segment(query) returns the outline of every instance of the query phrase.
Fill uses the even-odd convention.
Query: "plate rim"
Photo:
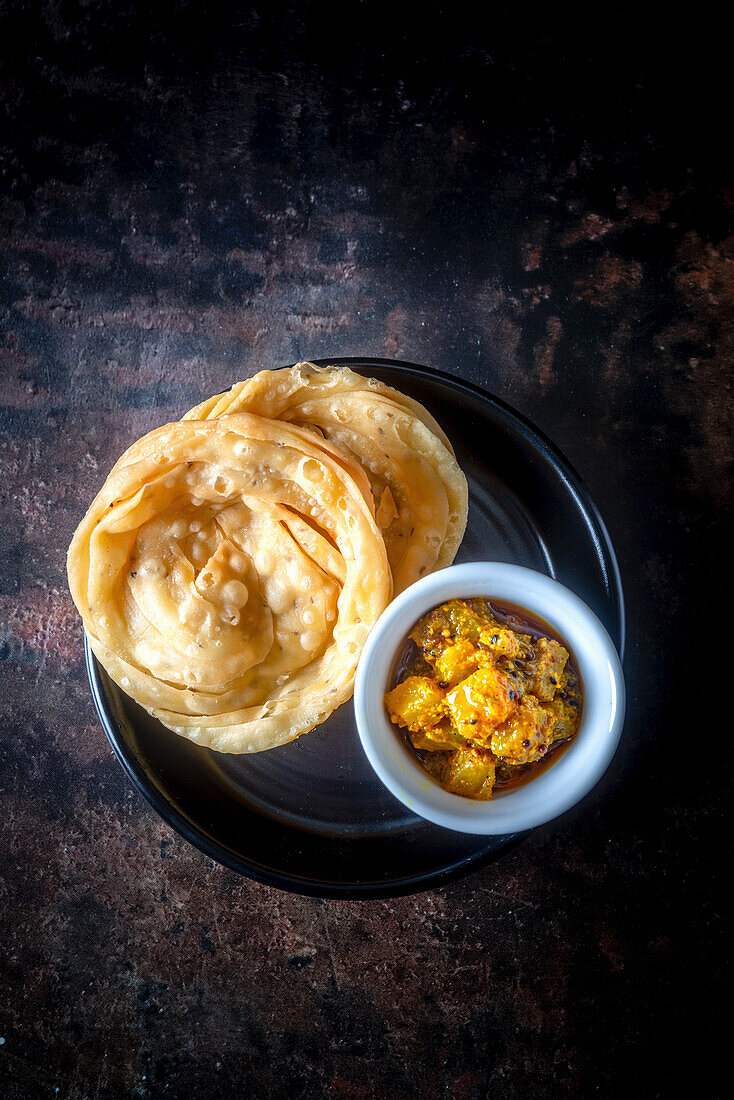
[[[85,662],[95,708],[104,732],[118,762],[133,785],[164,822],[194,847],[216,862],[263,885],[304,896],[344,900],[384,899],[417,894],[445,885],[464,877],[473,870],[487,864],[518,845],[530,831],[507,834],[489,851],[480,850],[430,875],[406,877],[391,880],[385,885],[375,882],[341,884],[305,878],[283,872],[270,873],[258,864],[250,862],[216,842],[209,840],[205,833],[190,825],[189,821],[149,781],[133,754],[127,754],[110,716],[100,679],[101,668],[84,634]]]
[[[509,834],[491,848],[480,849],[440,870],[394,879],[389,882],[346,883],[309,879],[284,872],[271,872],[233,852],[195,827],[173,806],[150,780],[125,741],[120,737],[101,680],[101,668],[84,633],[85,666],[96,712],[114,754],[132,784],[161,818],[189,843],[215,861],[266,886],[310,897],[346,900],[382,899],[410,895],[441,887],[489,864],[518,845],[530,832]],[[439,370],[407,361],[384,358],[349,356],[307,360],[319,366],[345,366],[368,371],[372,366],[385,368],[441,383],[487,405],[522,433],[526,440],[537,448],[560,474],[575,497],[580,511],[592,534],[615,621],[615,644],[623,662],[626,642],[626,617],[623,587],[617,557],[609,534],[598,507],[582,479],[556,445],[524,415],[488,390]]]

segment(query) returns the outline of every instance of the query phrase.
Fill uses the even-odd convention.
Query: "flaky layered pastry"
[[[68,555],[69,584],[94,653],[116,683],[173,731],[210,748],[233,753],[255,752],[282,744],[313,728],[351,695],[357,661],[367,634],[391,597],[392,581],[383,537],[374,519],[369,481],[350,455],[314,432],[248,412],[234,411],[211,420],[187,419],[152,431],[128,449],[116,465],[75,533]]]
[[[374,503],[376,518],[385,542],[396,595],[424,574],[452,563],[466,528],[468,504],[466,479],[440,426],[422,405],[373,378],[365,378],[347,368],[323,367],[301,362],[294,367],[260,373],[192,409],[184,419],[212,419],[244,411],[313,429],[360,465],[366,473]]]
[[[68,555],[69,584],[94,653],[116,683],[171,730],[209,748],[232,753],[256,752],[282,744],[315,727],[352,694],[356,665],[368,632],[392,596],[421,576],[452,561],[467,524],[467,485],[443,430],[421,405],[378,381],[342,368],[321,368],[305,363],[278,371],[264,371],[136,442],[117,462],[75,534]]]

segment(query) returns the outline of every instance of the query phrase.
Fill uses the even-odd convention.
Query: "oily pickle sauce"
[[[561,643],[570,655],[566,666],[574,673],[581,699],[581,713],[583,709],[583,694],[580,676],[573,652],[567,642],[543,619],[526,609],[517,605],[505,603],[501,604],[486,600],[487,604],[496,618],[507,627],[520,633],[531,635],[534,641],[541,637],[551,638]],[[573,738],[566,738],[552,744],[546,757],[541,761],[512,768],[509,775],[504,775],[499,768],[495,784],[495,790],[511,790],[522,786],[527,782],[543,773],[563,755]]]
[[[531,636],[534,641],[542,637],[552,639],[560,643],[569,653],[567,666],[575,676],[581,701],[580,713],[583,711],[583,693],[580,674],[572,651],[565,640],[543,619],[527,609],[515,604],[498,603],[482,597],[476,600],[488,608],[493,616],[508,629]],[[567,738],[553,743],[543,760],[510,768],[498,766],[494,786],[494,791],[509,791],[518,788],[547,771],[565,752],[573,738]],[[408,636],[398,651],[390,684],[391,689],[410,675],[431,675],[431,667],[423,657],[418,645]],[[406,729],[395,730],[401,737],[409,752],[423,764],[432,754],[428,751],[415,748]],[[474,604],[475,599],[466,599],[470,606]]]

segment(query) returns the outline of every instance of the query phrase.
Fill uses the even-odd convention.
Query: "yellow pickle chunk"
[[[545,701],[551,701],[558,690],[569,654],[559,643],[552,639],[540,638],[535,650],[536,654],[531,689],[538,699]]]
[[[476,671],[485,655],[467,639],[461,637],[454,644],[447,646],[435,661],[435,668],[436,676],[442,687],[452,687]]]
[[[431,752],[446,750],[452,750],[466,743],[466,739],[454,729],[448,720],[443,720],[434,726],[416,731],[409,731],[409,740],[415,749]]]
[[[418,731],[428,729],[437,724],[446,713],[446,705],[444,692],[432,678],[421,676],[410,676],[398,685],[385,698],[392,721],[412,731]]]
[[[479,639],[481,644],[490,650],[493,657],[503,656],[512,659],[522,656],[524,651],[521,637],[510,630],[500,628],[490,627],[482,631]]]
[[[512,716],[493,733],[491,740],[491,751],[506,763],[518,765],[530,763],[540,759],[545,755],[549,746],[550,736],[549,732],[553,723],[553,718],[531,694],[522,699]]]
[[[468,747],[451,752],[443,768],[442,779],[444,788],[452,793],[475,799],[486,800],[491,799],[495,778],[495,761],[491,753]]]
[[[451,720],[467,737],[483,740],[491,734],[492,729],[507,719],[514,708],[514,692],[511,680],[494,665],[487,665],[465,679],[446,695],[446,702]]]

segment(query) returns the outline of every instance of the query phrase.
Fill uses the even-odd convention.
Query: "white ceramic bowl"
[[[576,595],[549,577],[527,568],[494,562],[478,562],[450,567],[429,575],[408,588],[389,605],[371,631],[360,658],[355,684],[354,703],[359,736],[369,761],[387,788],[407,807],[431,822],[458,831],[480,834],[505,834],[536,827],[569,809],[589,792],[608,767],[619,741],[624,718],[625,696],[623,673],[615,647],[598,618]],[[445,791],[422,767],[406,747],[396,727],[389,720],[383,702],[399,647],[418,619],[430,609],[450,599],[481,596],[522,606],[548,622],[571,647],[580,673],[584,698],[581,727],[567,749],[549,769],[520,788],[498,793],[491,802],[475,801]]]

